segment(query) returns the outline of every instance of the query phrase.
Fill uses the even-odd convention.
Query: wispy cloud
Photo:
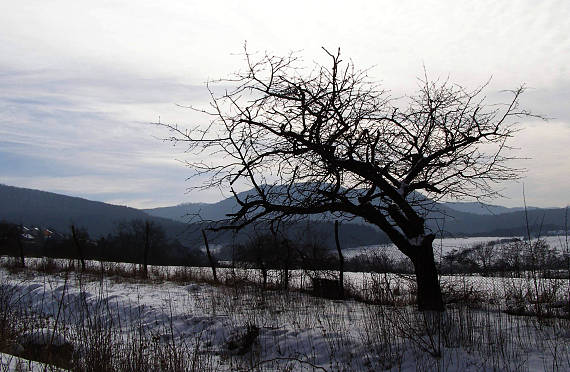
[[[283,4],[260,1],[233,3],[216,1],[202,2],[172,1],[167,4],[145,1],[88,2],[59,0],[51,2],[33,1],[7,3],[0,15],[0,177],[0,182],[143,206],[175,203],[188,200],[216,200],[220,192],[184,194],[190,172],[174,159],[186,159],[183,150],[157,140],[167,134],[148,123],[157,120],[182,124],[204,123],[206,119],[175,104],[205,106],[209,98],[202,82],[227,75],[243,66],[243,56],[237,55],[245,39],[252,51],[269,49],[277,54],[299,49],[309,65],[314,59],[326,63],[320,47],[338,48],[362,68],[374,66],[368,74],[399,94],[415,88],[423,64],[434,77],[442,76],[472,87],[493,76],[491,90],[509,89],[525,82],[530,88],[522,103],[534,112],[557,119],[549,123],[522,123],[529,129],[513,141],[530,160],[526,165],[528,191],[537,190],[536,205],[562,205],[569,202],[570,183],[563,168],[570,155],[567,129],[570,125],[570,38],[570,1],[521,1],[511,4],[486,0],[474,3],[454,2],[329,2],[326,8],[319,3],[296,0]],[[505,185],[513,203],[519,205],[520,185]]]
[[[98,200],[123,200],[123,205],[138,196],[140,200],[154,200],[153,205],[176,203],[184,198],[186,170],[175,158],[177,154],[170,145],[159,140],[167,134],[149,123],[160,117],[173,120],[192,117],[188,111],[175,106],[175,100],[199,102],[196,92],[205,88],[157,80],[142,80],[134,76],[123,75],[120,79],[115,79],[112,73],[78,79],[51,71],[19,72],[0,74],[0,85],[7,88],[0,91],[0,111],[5,114],[0,119],[0,182],[8,184],[94,198]]]

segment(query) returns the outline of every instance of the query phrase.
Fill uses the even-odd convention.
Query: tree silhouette
[[[198,177],[206,175],[207,181],[199,187],[231,188],[240,209],[211,227],[215,230],[228,229],[238,230],[247,225],[264,221],[277,222],[291,219],[297,216],[327,213],[337,218],[360,217],[384,231],[400,251],[410,258],[415,268],[419,310],[443,310],[443,303],[432,247],[435,234],[426,227],[426,213],[434,208],[434,201],[443,198],[488,198],[498,195],[494,188],[496,182],[518,178],[519,171],[508,166],[507,142],[516,132],[514,119],[531,114],[519,108],[518,99],[525,88],[513,89],[507,105],[487,105],[482,94],[484,85],[472,91],[446,81],[420,80],[419,92],[406,98],[394,99],[349,62],[342,61],[339,53],[325,51],[330,59],[330,66],[316,64],[310,72],[304,69],[295,53],[282,57],[267,54],[257,57],[245,50],[246,68],[229,79],[216,82],[235,87],[218,95],[209,83],[211,98],[210,109],[200,111],[212,117],[209,125],[185,129],[173,124],[158,123],[171,131],[170,141],[187,144],[187,150],[196,159],[187,163]],[[253,188],[253,193],[239,194],[233,188]]]

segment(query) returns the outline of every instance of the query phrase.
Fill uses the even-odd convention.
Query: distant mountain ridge
[[[0,220],[34,226],[41,226],[47,228],[52,228],[61,233],[68,234],[71,224],[86,228],[91,236],[95,238],[101,237],[114,232],[119,223],[139,219],[144,220],[149,219],[161,226],[170,237],[188,243],[187,225],[174,220],[151,216],[140,210],[124,206],[120,206],[38,190],[14,187],[0,184]]]
[[[445,202],[441,204],[456,211],[475,214],[480,215],[494,215],[522,211],[526,208],[522,207],[506,207],[476,202]],[[539,209],[534,207],[527,207],[527,210]]]
[[[190,223],[183,223],[184,219],[176,220],[149,214],[144,211],[133,208],[108,204],[100,202],[43,191],[0,185],[0,221],[8,222],[53,229],[62,234],[69,234],[71,224],[86,228],[90,236],[94,238],[102,237],[116,232],[118,223],[134,220],[150,220],[160,225],[171,239],[177,239],[188,247],[199,247],[203,245],[201,230],[206,226],[195,219]],[[343,229],[342,244],[347,247],[385,243],[387,238],[382,233],[370,226],[351,224],[344,224]],[[235,236],[230,232],[212,233],[207,235],[211,244],[223,244],[238,243],[247,241],[256,228],[245,228],[241,235]],[[311,220],[312,235],[317,236],[328,245],[334,244],[333,225],[327,221],[316,222]],[[213,207],[204,203],[199,203],[197,208],[208,207],[212,218],[217,216],[216,207],[225,212],[228,206],[231,210],[232,199],[228,199],[217,204]],[[300,222],[290,228],[290,234],[301,237],[307,228],[306,222]],[[185,207],[181,206],[177,213],[184,214]]]
[[[187,246],[198,246],[202,244],[200,220],[198,214],[205,220],[219,220],[225,218],[226,214],[236,210],[238,206],[233,198],[228,198],[216,203],[188,203],[175,206],[142,210],[123,206],[112,205],[80,198],[36,190],[0,185],[0,220],[17,223],[53,228],[62,233],[68,233],[72,223],[79,227],[85,227],[91,236],[96,238],[115,232],[117,223],[137,219],[149,219],[161,225],[169,237],[178,239]],[[564,229],[565,210],[561,208],[557,209],[528,209],[526,216],[524,211],[496,206],[489,211],[509,211],[506,213],[488,214],[459,211],[452,208],[467,210],[475,206],[443,203],[438,205],[439,211],[428,216],[427,226],[434,232],[443,231],[443,236],[510,236],[526,234],[526,222],[528,218],[530,231],[535,235],[543,234],[549,231]],[[343,246],[352,247],[386,242],[386,236],[372,225],[359,223],[343,223],[341,238]],[[310,220],[310,224],[326,242],[334,245],[332,221],[318,221]],[[255,228],[250,228],[240,233],[237,237],[228,233],[212,237],[214,244],[222,244],[247,240]],[[300,233],[306,228],[307,221],[299,223],[292,229]]]
[[[238,206],[236,202],[232,198],[228,198],[221,201],[212,203],[183,203],[172,206],[152,208],[153,209],[141,209],[146,213],[153,216],[172,219],[182,222],[194,222],[202,220],[218,220],[226,218],[226,213],[236,211]],[[476,202],[444,202],[439,204],[441,209],[445,210],[449,209],[458,212],[467,213],[485,216],[524,211],[524,207],[506,207]],[[527,207],[528,210],[542,209],[535,207]]]
[[[213,203],[184,203],[173,206],[153,208],[151,209],[142,209],[142,211],[152,216],[167,218],[177,221],[186,223],[191,222],[197,222],[202,220],[209,221],[214,221],[227,218],[226,214],[236,210],[237,204],[232,198],[228,198],[221,201]]]
[[[503,236],[526,234],[526,222],[528,218],[530,230],[536,235],[544,234],[549,231],[564,229],[565,208],[554,208],[544,209],[533,207],[527,207],[527,215],[525,216],[524,206],[511,208],[474,202],[445,202],[436,204],[437,210],[429,215],[428,226],[433,232],[443,230],[445,235],[472,236],[492,235]],[[193,222],[202,220],[220,220],[226,218],[227,213],[235,212],[239,206],[236,201],[231,197],[215,203],[186,203],[173,206],[142,210],[151,215],[171,219],[183,222]]]

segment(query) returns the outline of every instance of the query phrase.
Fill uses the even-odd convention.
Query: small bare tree
[[[498,248],[493,241],[486,243],[479,243],[472,247],[472,255],[475,262],[480,268],[483,276],[488,276],[496,259]]]
[[[163,250],[167,243],[165,232],[162,226],[150,220],[134,219],[135,220],[121,222],[117,226],[117,234],[120,244],[122,253],[116,258],[121,259],[129,258],[141,260],[142,270],[143,277],[148,277],[148,270],[149,260],[154,256],[158,256],[158,250]]]
[[[78,258],[80,259],[82,271],[85,271],[86,267],[85,262],[85,257],[82,245],[81,240],[86,240],[86,235],[87,235],[86,231],[82,231],[78,232],[78,231],[74,224],[71,225],[72,236],[73,242],[77,252]]]
[[[173,124],[159,124],[171,130],[170,141],[187,143],[187,151],[200,160],[188,162],[197,175],[207,175],[208,182],[200,187],[231,188],[240,209],[211,229],[237,229],[250,224],[265,221],[283,221],[299,215],[331,214],[337,218],[360,217],[382,229],[414,265],[418,291],[418,305],[420,310],[440,310],[444,309],[432,245],[435,235],[425,227],[427,212],[433,209],[433,201],[442,198],[474,197],[478,199],[497,195],[493,187],[495,182],[517,178],[518,171],[509,167],[506,141],[516,132],[512,119],[529,114],[519,109],[518,99],[524,88],[513,90],[508,104],[487,106],[481,96],[483,87],[470,91],[448,82],[422,80],[417,94],[396,101],[368,79],[366,72],[355,69],[351,62],[343,62],[338,54],[325,51],[330,59],[330,67],[317,64],[310,72],[302,68],[295,53],[285,57],[264,55],[257,58],[245,50],[246,69],[221,83],[235,86],[233,90],[217,95],[210,85],[211,109],[199,110],[213,117],[209,126],[183,129]],[[254,192],[244,195],[233,191],[235,185],[252,188]]]

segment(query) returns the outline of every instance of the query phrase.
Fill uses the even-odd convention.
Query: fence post
[[[217,276],[215,262],[213,259],[210,251],[208,242],[205,230],[202,230],[202,234],[206,249],[207,256],[212,269],[214,281],[217,282]]]
[[[143,262],[143,267],[144,277],[147,278],[148,276],[148,257],[150,249],[150,224],[148,220],[146,220],[145,223],[144,243]]]
[[[79,241],[76,230],[74,225],[71,225],[72,234],[73,240],[77,250],[81,263],[82,267],[82,271],[85,271],[85,262],[82,248]]]
[[[339,239],[339,225],[338,220],[335,220],[335,237],[336,247],[338,252],[339,258],[339,283],[341,298],[345,299],[344,298],[344,258],[341,249]]]
[[[22,267],[25,267],[25,261],[23,245],[22,241],[23,225],[21,224],[16,228],[15,229],[15,236],[17,244],[19,249],[21,264]]]

